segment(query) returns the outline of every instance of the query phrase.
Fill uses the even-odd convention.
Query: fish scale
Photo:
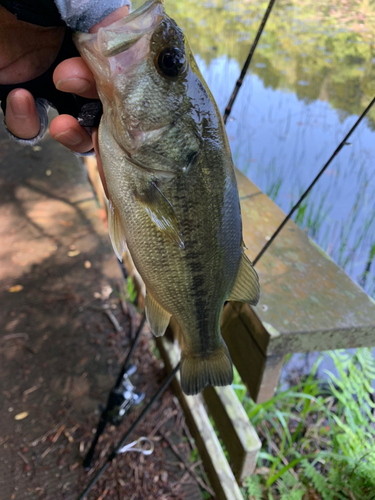
[[[186,394],[195,394],[208,385],[225,385],[231,383],[233,377],[231,360],[220,333],[221,311],[226,300],[237,300],[255,304],[260,296],[258,278],[243,249],[240,206],[233,164],[221,116],[210,92],[199,71],[186,39],[176,24],[165,12],[160,0],[151,0],[131,15],[93,35],[79,34],[76,38],[77,47],[94,73],[104,112],[99,129],[99,148],[110,200],[109,231],[116,254],[120,258],[126,241],[134,263],[146,286],[146,314],[152,333],[157,336],[164,334],[172,315],[179,327],[181,352],[181,385]]]

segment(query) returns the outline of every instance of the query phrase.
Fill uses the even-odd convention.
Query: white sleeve
[[[57,7],[63,20],[71,29],[79,31],[86,32],[94,25],[102,20],[114,11],[119,8],[126,5],[131,6],[130,0],[54,0]]]
[[[11,139],[15,140],[19,143],[26,145],[33,146],[41,140],[44,136],[48,128],[48,112],[50,105],[47,100],[38,97],[35,101],[36,107],[40,121],[40,130],[38,134],[34,138],[30,139],[22,139],[16,136],[10,132],[5,123],[5,116],[4,119],[4,123],[6,131],[8,135]]]

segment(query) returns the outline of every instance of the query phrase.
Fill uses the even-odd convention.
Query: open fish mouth
[[[160,24],[166,15],[162,4],[162,0],[150,0],[135,11],[107,27],[100,28],[97,33],[90,34],[77,32],[73,37],[77,46],[84,55],[95,65],[102,65],[107,66],[112,76],[125,72],[131,76],[133,68],[136,73],[137,68],[142,61],[146,60],[150,53],[150,41],[153,34]]]
[[[112,57],[127,50],[133,45],[148,34],[152,34],[162,19],[164,14],[164,8],[161,0],[150,0],[141,7],[128,16],[113,24],[108,28],[99,29],[97,42],[100,53],[105,57]]]

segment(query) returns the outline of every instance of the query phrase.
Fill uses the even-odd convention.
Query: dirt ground
[[[94,471],[83,472],[82,460],[92,439],[99,416],[99,405],[104,403],[129,346],[130,331],[136,328],[141,315],[129,316],[121,305],[120,291],[124,281],[121,270],[110,246],[102,214],[96,202],[82,162],[48,137],[33,149],[10,142],[1,129],[0,134],[0,409],[0,500],[49,499],[75,499],[93,477]],[[134,452],[118,456],[88,496],[89,500],[160,499],[203,498],[197,485],[201,481],[201,466],[185,424],[182,412],[171,390],[167,391],[131,438],[147,436],[154,440],[155,450],[148,458]],[[131,379],[138,389],[146,393],[146,403],[165,378],[162,362],[149,346],[149,333],[146,327],[133,359],[138,371]],[[138,409],[134,407],[121,427],[108,427],[98,447],[95,466],[103,463],[105,458],[144,406],[143,402]],[[103,306],[107,307],[123,329],[118,332]],[[193,454],[196,463],[188,462]]]

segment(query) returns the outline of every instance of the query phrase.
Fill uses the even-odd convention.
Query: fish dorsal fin
[[[108,209],[108,226],[110,239],[115,253],[118,259],[122,262],[122,255],[125,250],[125,235],[124,231],[118,211],[113,204],[111,200],[109,200]]]
[[[146,317],[153,335],[157,337],[164,335],[166,329],[169,323],[169,321],[171,316],[147,291],[145,301],[145,307]]]
[[[155,224],[160,231],[177,244],[180,248],[184,249],[184,242],[183,242],[178,220],[171,204],[156,185],[153,181],[143,194],[135,193],[136,199],[141,203],[154,224]]]
[[[226,300],[245,302],[255,306],[258,302],[260,293],[259,281],[258,276],[250,261],[244,252],[241,258],[235,283],[228,299]]]

